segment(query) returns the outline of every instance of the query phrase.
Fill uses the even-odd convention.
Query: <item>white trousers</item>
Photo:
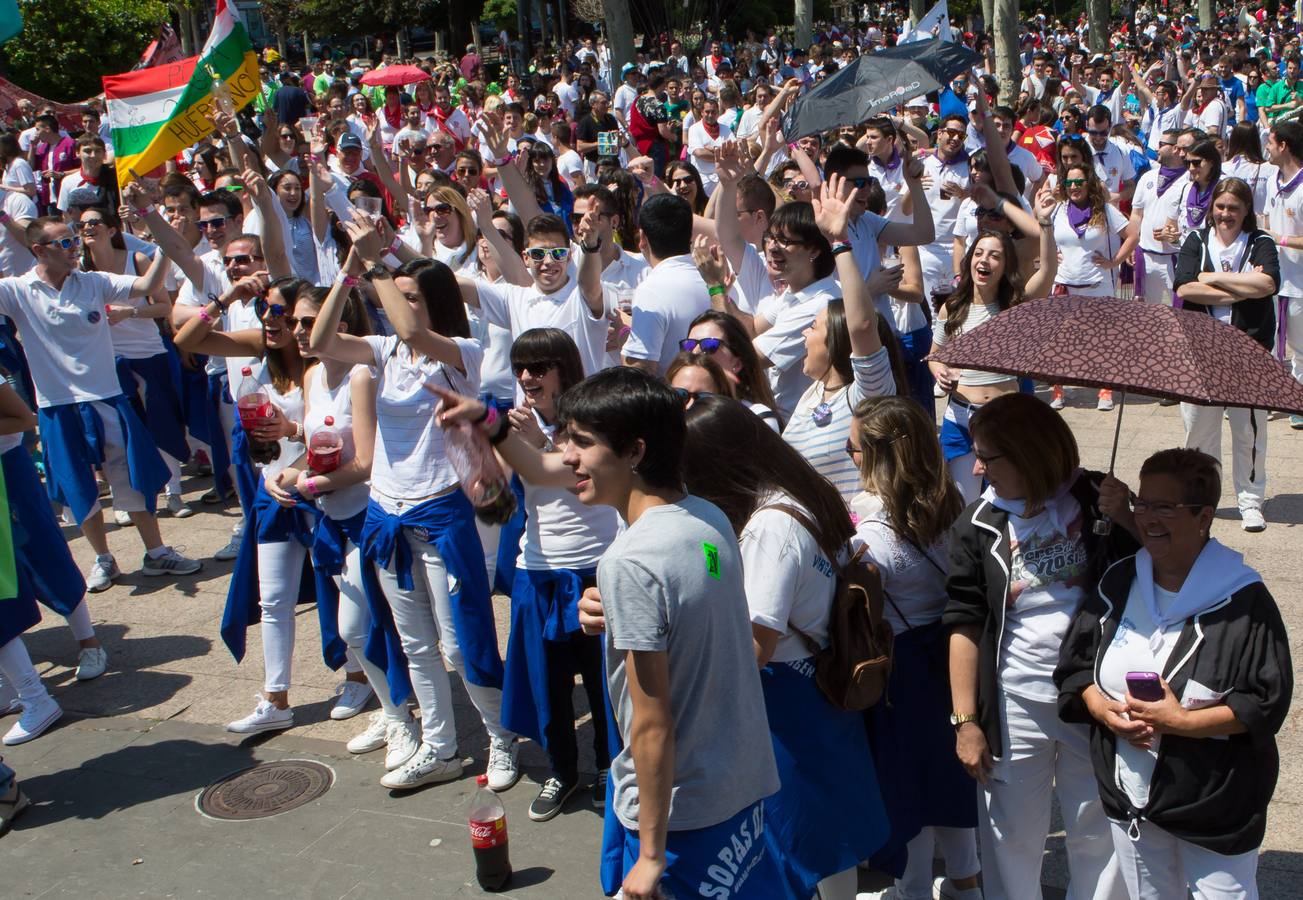
[[[24,704],[29,706],[42,701],[46,698],[47,692],[33,664],[20,635],[16,636],[0,648],[0,674]]]
[[[387,717],[392,720],[405,720],[407,715],[404,709],[394,704],[390,696],[386,673],[366,658],[364,650],[371,624],[371,615],[364,589],[364,567],[371,564],[362,558],[361,549],[348,540],[342,573],[333,578],[339,590],[338,625],[340,636],[349,649],[345,671],[363,671]]]
[[[260,595],[261,627],[265,672],[264,690],[268,692],[288,691],[290,687],[291,669],[295,639],[295,609],[299,595],[302,569],[308,549],[296,540],[257,544],[257,566]]]
[[[939,844],[945,863],[946,874],[952,881],[975,876],[980,870],[975,829],[932,826],[923,828],[907,845],[908,860],[903,876],[895,882],[896,900],[933,900],[933,861],[935,848]]]
[[[1292,357],[1291,362],[1291,373],[1296,380],[1303,382],[1303,299],[1297,298],[1288,298],[1286,305],[1285,343]]]
[[[1128,824],[1110,822],[1113,843],[1129,896],[1133,900],[1185,900],[1191,893],[1196,900],[1256,900],[1258,893],[1256,878],[1258,850],[1233,855],[1219,854],[1178,838],[1147,821],[1139,822],[1139,839],[1133,842],[1128,834]]]
[[[412,549],[413,560],[411,574],[414,589],[404,590],[399,586],[394,559],[387,569],[377,569],[379,580],[392,612],[395,624],[409,662],[409,671],[414,693],[421,709],[423,741],[435,748],[440,758],[447,759],[458,753],[451,683],[447,669],[455,669],[462,674],[464,685],[489,734],[503,741],[511,741],[515,736],[501,725],[501,689],[472,684],[465,676],[464,661],[453,621],[447,569],[435,546],[415,537],[412,529],[404,528],[405,536]]]
[[[1180,406],[1186,432],[1186,447],[1201,450],[1221,462],[1223,412],[1229,421],[1232,448],[1232,479],[1240,510],[1259,509],[1264,502],[1266,478],[1267,426],[1267,411],[1237,408],[1199,406],[1182,402]]]
[[[1058,798],[1064,820],[1070,879],[1067,895],[1070,900],[1123,900],[1126,895],[1089,755],[1087,726],[1062,722],[1054,702],[1033,701],[1005,693],[1003,699],[1004,756],[996,761],[987,786],[978,785],[979,819],[984,894],[994,900],[1041,900],[1041,863],[1051,823],[1051,793]]]
[[[1171,306],[1174,278],[1174,256],[1158,254],[1147,251],[1142,251],[1144,255],[1144,274],[1143,295],[1146,303]]]
[[[78,642],[95,637],[95,632],[86,601],[83,599],[69,615],[65,617],[74,637]]]
[[[147,509],[146,498],[131,485],[127,457],[125,437],[116,409],[103,402],[93,402],[92,406],[102,423],[104,461],[100,468],[112,490],[115,508],[130,512],[141,512]],[[102,508],[97,499],[89,515],[97,515]]]

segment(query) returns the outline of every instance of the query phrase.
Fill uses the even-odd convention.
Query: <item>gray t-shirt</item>
[[[599,564],[597,576],[605,613],[608,684],[613,708],[625,747],[611,764],[616,814],[626,828],[638,829],[639,797],[629,743],[634,710],[627,683],[625,651],[667,652],[676,755],[668,826],[673,832],[714,826],[776,791],[779,785],[753,644],[737,540],[725,515],[710,502],[688,495],[680,503],[650,509],[611,544]]]

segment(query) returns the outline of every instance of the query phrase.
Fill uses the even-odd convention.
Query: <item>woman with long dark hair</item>
[[[1248,184],[1252,193],[1254,213],[1258,215],[1265,214],[1268,184],[1273,182],[1278,172],[1278,168],[1266,160],[1263,152],[1259,130],[1255,119],[1238,123],[1231,128],[1221,169],[1221,176],[1239,178]]]
[[[304,187],[305,178],[297,172],[286,168],[278,171],[268,179],[268,184],[276,194],[280,213],[284,213],[282,221],[288,254],[295,273],[313,285],[319,282],[318,241],[314,233],[308,200]],[[329,185],[323,184],[322,190],[329,190]]]
[[[687,338],[680,340],[680,349],[689,352],[700,352],[713,356],[733,385],[733,391],[736,398],[781,434],[783,424],[776,410],[772,390],[760,362],[758,354],[745,329],[735,317],[716,310],[707,310],[691,322]]]
[[[735,399],[735,393],[733,385],[718,362],[711,356],[702,352],[681,351],[671,362],[665,372],[665,381],[685,400],[685,406],[690,406],[697,396],[703,394],[713,394]]]
[[[686,489],[723,509],[738,536],[752,636],[781,783],[780,791],[765,800],[765,841],[783,870],[791,896],[851,899],[856,895],[856,865],[881,846],[889,831],[861,713],[836,709],[816,686],[811,657],[828,642],[837,564],[846,562],[852,529],[841,494],[792,447],[737,402],[713,395],[699,395],[688,409],[684,465]],[[743,455],[729,451],[740,445],[749,448]]]
[[[0,180],[0,191],[21,193],[34,200],[37,193],[36,179],[30,163],[21,149],[17,133],[0,134],[0,170],[3,174]]]
[[[568,229],[573,230],[571,220],[574,203],[574,195],[557,170],[556,157],[551,147],[543,142],[538,142],[529,151],[529,165],[524,174],[525,180],[532,188],[540,208],[543,212],[558,215],[566,224]]]
[[[932,417],[905,397],[886,397],[864,400],[857,408],[846,452],[858,465],[863,489],[851,502],[857,537],[866,547],[865,561],[877,566],[887,601],[884,612],[894,634],[892,671],[886,692],[891,701],[874,707],[868,716],[873,757],[891,825],[891,839],[873,858],[873,865],[896,876],[895,895],[902,900],[933,896],[932,862],[935,846],[940,846],[947,870],[946,896],[967,897],[977,890],[976,803],[970,780],[954,755],[953,730],[948,721],[951,701],[946,678],[935,662],[945,656],[946,634],[940,622],[947,602],[948,532],[963,509],[963,500],[946,466]]]
[[[1185,184],[1177,184],[1181,193],[1177,202],[1177,225],[1179,232],[1177,243],[1182,245],[1191,233],[1208,227],[1211,199],[1214,189],[1222,177],[1222,158],[1215,143],[1208,139],[1194,144],[1184,151],[1183,160],[1186,167],[1187,179]]]
[[[675,161],[666,166],[664,178],[666,185],[676,194],[688,201],[696,215],[703,215],[708,198],[699,171],[689,162]]]

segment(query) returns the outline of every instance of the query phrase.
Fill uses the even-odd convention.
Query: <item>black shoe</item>
[[[535,799],[531,804],[528,813],[530,820],[538,822],[545,822],[555,817],[560,813],[565,802],[577,787],[577,780],[566,783],[555,777],[549,777]]]
[[[598,771],[592,787],[592,799],[594,807],[599,811],[604,811],[605,807],[609,769],[602,769]]]

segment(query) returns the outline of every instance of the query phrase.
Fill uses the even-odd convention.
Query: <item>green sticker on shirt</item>
[[[717,547],[711,544],[703,542],[702,548],[706,563],[707,574],[718,581],[721,577],[719,562],[719,553]]]

